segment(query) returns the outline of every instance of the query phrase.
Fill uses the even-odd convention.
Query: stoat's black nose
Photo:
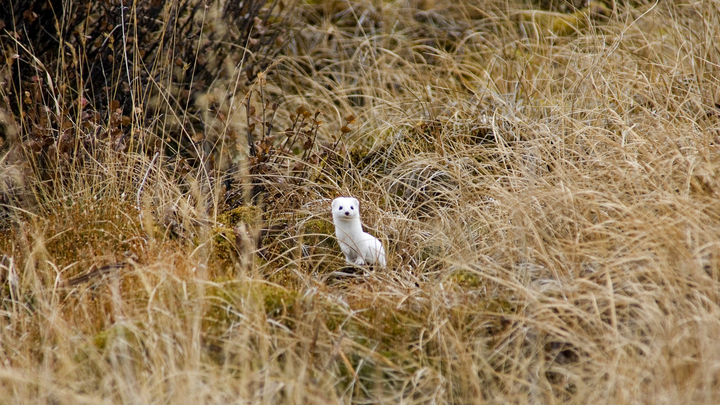
[[[345,214],[347,216],[351,215],[350,214],[349,211],[346,211]]]

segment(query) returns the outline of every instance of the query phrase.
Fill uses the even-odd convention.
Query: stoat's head
[[[356,198],[348,197],[340,197],[333,200],[332,205],[332,210],[333,218],[344,220],[351,220],[355,218],[359,218],[359,202]]]

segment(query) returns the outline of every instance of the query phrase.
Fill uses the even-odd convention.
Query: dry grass
[[[0,179],[2,233],[0,237],[0,398],[7,403],[508,403],[716,404],[720,393],[720,114],[720,2],[596,2],[571,14],[543,10],[516,2],[485,0],[458,5],[440,1],[359,3],[327,1],[292,5],[292,33],[283,34],[281,53],[269,62],[229,54],[226,69],[216,68],[196,98],[188,97],[181,80],[158,65],[132,65],[155,79],[147,88],[131,88],[116,117],[107,97],[58,94],[52,101],[76,106],[67,113],[74,125],[64,126],[56,111],[36,108],[43,93],[23,95],[13,84],[11,61],[4,66],[3,140]],[[341,194],[359,198],[367,230],[385,242],[389,269],[342,275],[343,257],[335,243],[328,202]],[[3,46],[27,59],[40,76],[73,87],[71,74],[41,64],[6,35]],[[212,7],[194,17],[200,30],[219,29],[223,21]],[[78,97],[86,97],[100,116],[89,126]],[[107,132],[107,141],[63,144],[65,135],[87,140]],[[285,128],[293,128],[292,151],[281,152]],[[46,124],[51,141],[44,145],[32,124]],[[247,132],[254,134],[256,154],[248,148]],[[273,123],[268,139],[259,129]]]

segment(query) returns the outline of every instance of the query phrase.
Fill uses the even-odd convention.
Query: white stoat
[[[378,263],[383,269],[386,265],[386,257],[384,249],[381,242],[373,236],[363,231],[360,217],[359,206],[359,202],[356,198],[348,197],[340,197],[333,200],[332,205],[333,222],[334,222],[337,239],[348,263],[357,265],[372,264]]]

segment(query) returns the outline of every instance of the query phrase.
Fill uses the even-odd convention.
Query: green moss
[[[479,276],[473,272],[463,271],[456,271],[450,275],[449,279],[453,282],[457,284],[462,287],[471,288],[477,288],[482,286],[482,282]]]
[[[535,24],[542,34],[549,31],[558,36],[567,36],[586,28],[587,24],[587,9],[583,9],[571,14],[566,14],[534,10],[520,13],[521,20]]]
[[[117,324],[96,334],[92,339],[92,344],[98,349],[102,351],[109,347],[115,339],[120,338],[124,340],[122,341],[135,350],[139,350],[141,342],[133,332],[126,326]]]
[[[214,251],[213,251],[215,258],[223,262],[233,263],[237,255],[237,242],[235,233],[233,229],[222,227],[215,227],[213,230],[213,239]]]
[[[339,264],[337,260],[340,250],[335,235],[335,231],[333,223],[327,219],[314,217],[304,221],[300,230],[302,234],[302,238],[297,239],[303,246],[303,258],[302,263],[306,271],[315,272],[324,274],[336,270]]]
[[[239,224],[246,224],[248,229],[252,229],[260,214],[260,209],[251,205],[250,207],[239,207],[222,213],[218,215],[217,220],[218,226],[214,227],[212,231],[213,251],[212,257],[216,262],[215,267],[224,270],[215,275],[216,276],[223,274],[233,273],[238,264],[238,260],[240,252],[240,248],[243,241],[238,239],[237,229]]]
[[[52,262],[61,267],[67,266],[73,263],[84,262],[90,257],[110,257],[121,258],[129,254],[141,256],[146,247],[145,233],[136,216],[126,214],[137,212],[131,203],[110,198],[103,200],[77,199],[72,206],[67,206],[62,202],[48,208],[49,214],[43,218],[34,219],[28,226],[39,231],[31,235],[34,243],[43,242],[47,256],[43,262]],[[83,271],[83,266],[73,266],[63,275],[70,278]]]
[[[325,219],[311,219],[306,221],[305,222],[305,233],[307,234],[334,235],[334,225],[329,221]]]
[[[241,206],[219,214],[216,221],[222,226],[231,228],[238,225],[241,222],[248,224],[252,224],[256,222],[261,211],[258,207],[252,206]]]
[[[263,307],[267,317],[277,320],[290,328],[294,326],[293,316],[298,300],[299,292],[287,289],[277,285],[260,283],[227,283],[220,287],[212,287],[206,291],[206,296],[211,304],[203,319],[205,330],[210,331],[210,335],[223,333],[234,323],[241,322],[241,316],[232,308],[240,308],[258,305]],[[255,305],[249,305],[248,300]]]
[[[311,219],[304,222],[303,241],[304,244],[312,248],[317,248],[335,250],[340,250],[335,237],[335,231],[333,223],[325,219],[318,219]]]
[[[579,11],[569,15],[558,16],[552,19],[550,28],[552,32],[559,36],[567,36],[584,29],[586,26],[586,19],[584,13]]]
[[[287,317],[287,313],[292,313],[297,303],[298,293],[299,292],[265,284],[260,286],[259,293],[262,298],[265,310],[268,317],[275,318],[283,317],[287,327],[292,327],[294,323],[291,317]]]

